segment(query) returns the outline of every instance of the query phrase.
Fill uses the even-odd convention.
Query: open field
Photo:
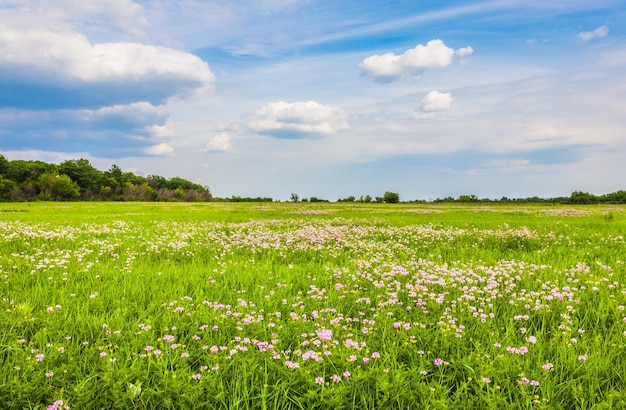
[[[11,409],[80,409],[293,408],[373,408],[554,409],[626,409],[626,243],[626,207],[573,207],[268,203],[264,204],[222,203],[193,204],[117,203],[0,203],[0,350],[0,407]]]

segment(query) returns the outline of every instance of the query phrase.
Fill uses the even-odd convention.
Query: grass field
[[[626,209],[619,207],[572,207],[270,203],[266,204],[44,203],[0,204],[0,358],[0,409],[213,409],[325,409],[458,409],[626,409],[626,243]]]

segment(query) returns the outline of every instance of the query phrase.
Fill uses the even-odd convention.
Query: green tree
[[[460,195],[458,199],[459,202],[476,202],[478,201],[478,197],[476,195],[472,194],[470,195]]]
[[[6,176],[8,172],[9,171],[10,163],[4,156],[0,154],[0,176]]]
[[[6,176],[20,186],[23,187],[30,183],[36,183],[39,176],[45,173],[57,174],[57,166],[53,164],[49,164],[41,161],[25,160],[13,160],[15,161],[10,161]]]
[[[595,196],[589,193],[580,191],[575,191],[571,194],[570,198],[570,202],[573,204],[594,204],[598,202],[598,198]]]
[[[399,203],[400,201],[400,197],[398,193],[389,191],[386,191],[383,196],[383,199],[385,203]]]
[[[84,197],[89,193],[95,193],[100,191],[100,188],[104,174],[93,166],[91,164],[87,159],[79,159],[77,160],[67,160],[59,164],[58,169],[59,174],[64,174],[70,177],[73,181],[77,183]]]
[[[292,193],[290,197],[290,200],[293,202],[297,202],[299,201],[299,197],[296,193]]]
[[[38,179],[38,183],[40,190],[40,196],[42,199],[63,200],[75,199],[80,196],[80,187],[70,177],[64,174],[58,175],[47,173],[41,175]]]

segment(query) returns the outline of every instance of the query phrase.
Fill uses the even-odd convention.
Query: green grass
[[[28,203],[0,205],[0,307],[1,407],[43,409],[59,400],[74,409],[294,408],[352,408],[577,409],[626,407],[624,384],[626,331],[625,242],[626,214],[621,207],[331,204],[281,204]]]

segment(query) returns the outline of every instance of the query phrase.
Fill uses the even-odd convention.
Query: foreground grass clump
[[[3,408],[173,408],[555,408],[626,408],[625,381],[626,312],[624,215],[620,209],[566,208],[358,206],[274,204],[257,207],[247,204],[228,206],[209,204],[187,206],[72,204],[63,209],[11,204],[0,220],[1,355],[0,396]]]

